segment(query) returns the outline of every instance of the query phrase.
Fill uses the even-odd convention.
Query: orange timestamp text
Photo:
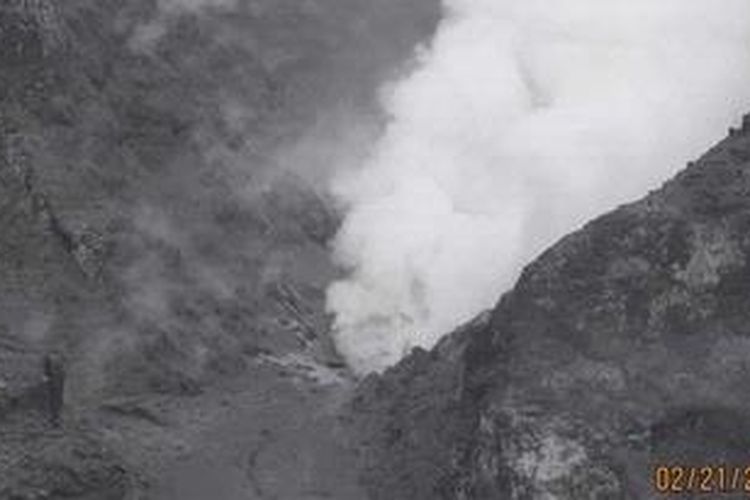
[[[696,494],[706,493],[715,494],[723,494],[750,493],[750,464],[737,466],[724,464],[706,465],[665,465],[654,466],[652,480],[655,490],[661,495]]]

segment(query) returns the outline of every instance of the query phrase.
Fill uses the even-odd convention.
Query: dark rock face
[[[744,126],[647,198],[613,211],[559,242],[526,268],[514,289],[503,297],[490,315],[447,337],[432,353],[416,352],[381,378],[365,385],[354,407],[372,448],[365,457],[367,476],[374,499],[497,499],[638,499],[656,497],[652,470],[658,464],[707,465],[726,463],[742,466],[750,459],[750,406],[746,389],[750,379],[750,262],[750,127],[746,118]]]

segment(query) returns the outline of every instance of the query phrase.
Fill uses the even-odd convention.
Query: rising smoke
[[[349,275],[329,288],[328,305],[334,313],[338,347],[358,371],[378,370],[394,362],[414,346],[432,346],[440,336],[492,304],[514,282],[522,266],[552,242],[596,214],[636,198],[663,181],[725,134],[728,127],[750,108],[750,1],[736,0],[445,0],[445,18],[430,48],[419,54],[415,72],[383,91],[383,102],[391,120],[369,159],[356,172],[340,175],[333,190],[349,211],[336,243],[337,256]]]

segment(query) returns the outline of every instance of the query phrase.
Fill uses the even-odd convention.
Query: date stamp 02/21
[[[652,482],[656,492],[664,496],[688,494],[750,494],[750,463],[745,465],[712,464],[698,465],[658,465],[653,469]]]

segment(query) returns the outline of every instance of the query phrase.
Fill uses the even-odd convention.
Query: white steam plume
[[[327,302],[335,315],[335,331],[339,348],[358,371],[378,370],[394,362],[415,345],[431,347],[440,336],[492,304],[516,278],[521,267],[546,246],[596,214],[644,194],[722,137],[728,126],[750,108],[750,0],[446,0],[446,16],[430,49],[421,55],[415,72],[384,92],[384,103],[391,116],[390,124],[363,168],[339,178],[334,191],[349,209],[335,248],[340,261],[349,271],[348,278],[331,286]]]

